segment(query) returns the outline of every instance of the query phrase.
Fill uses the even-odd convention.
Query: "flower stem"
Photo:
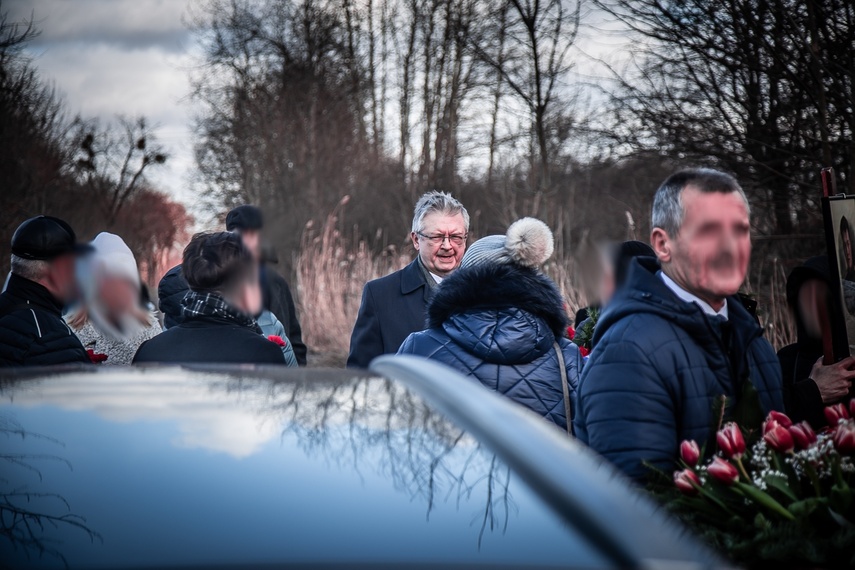
[[[752,500],[789,520],[795,520],[795,516],[769,495],[756,487],[737,482],[735,486]]]
[[[740,472],[745,479],[747,484],[753,484],[752,480],[749,476],[743,464],[741,457],[735,459]]]

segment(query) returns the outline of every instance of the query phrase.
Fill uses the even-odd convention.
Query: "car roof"
[[[610,567],[616,563],[591,527],[599,525],[567,511],[563,494],[551,492],[541,472],[505,449],[424,387],[423,377],[407,377],[408,359],[391,359],[384,373],[208,366],[0,372],[0,430],[5,433],[0,497],[19,511],[7,539],[0,538],[1,557],[15,567],[104,567],[119,568],[295,566],[417,566]],[[626,556],[647,560],[711,560],[679,527],[654,519],[669,531],[645,552],[628,549]],[[481,409],[500,413],[506,425],[544,430],[530,446],[549,456],[562,434],[539,419],[505,409],[484,389]],[[628,490],[632,503],[623,509],[647,518],[649,505]],[[418,362],[416,368],[437,378],[461,380]],[[474,404],[472,395],[465,389],[450,402]],[[481,388],[465,380],[455,388]],[[564,468],[551,461],[550,472]],[[612,548],[628,548],[619,541]]]

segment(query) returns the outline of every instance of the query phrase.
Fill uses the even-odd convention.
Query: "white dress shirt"
[[[661,279],[665,284],[677,297],[686,302],[697,304],[705,314],[712,316],[717,316],[728,320],[728,306],[726,298],[724,304],[721,309],[717,311],[705,301],[684,289],[664,273],[660,270],[659,275]]]

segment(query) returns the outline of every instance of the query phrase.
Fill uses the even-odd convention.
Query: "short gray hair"
[[[705,168],[695,168],[678,171],[667,178],[656,192],[652,209],[651,228],[660,228],[673,237],[678,234],[682,225],[685,213],[682,197],[683,191],[690,186],[704,193],[737,193],[745,203],[747,211],[750,217],[750,207],[746,194],[733,176],[713,169]]]
[[[465,230],[468,233],[470,221],[470,217],[465,207],[456,199],[446,192],[432,191],[423,195],[418,201],[415,207],[412,227],[412,231],[416,233],[422,231],[424,218],[429,214],[437,212],[450,216],[461,214],[464,220]]]
[[[32,260],[23,258],[13,254],[11,256],[11,273],[20,277],[33,281],[40,281],[47,275],[49,268],[49,262],[42,260]]]

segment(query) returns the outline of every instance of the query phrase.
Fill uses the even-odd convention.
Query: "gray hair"
[[[677,236],[682,225],[685,213],[682,197],[683,191],[690,186],[704,193],[737,193],[745,203],[747,211],[750,217],[750,207],[747,197],[735,178],[728,174],[710,168],[697,168],[678,171],[670,176],[664,181],[655,194],[651,219],[651,227],[663,229],[671,237]]]
[[[423,221],[426,216],[432,213],[437,212],[450,216],[461,214],[464,220],[465,230],[468,233],[470,221],[470,217],[465,207],[456,199],[446,192],[432,191],[423,195],[418,201],[415,207],[412,228],[412,232],[419,232],[423,230]]]
[[[42,260],[32,260],[23,258],[13,254],[11,256],[11,273],[20,277],[33,281],[40,281],[47,275],[49,268],[49,262]]]

